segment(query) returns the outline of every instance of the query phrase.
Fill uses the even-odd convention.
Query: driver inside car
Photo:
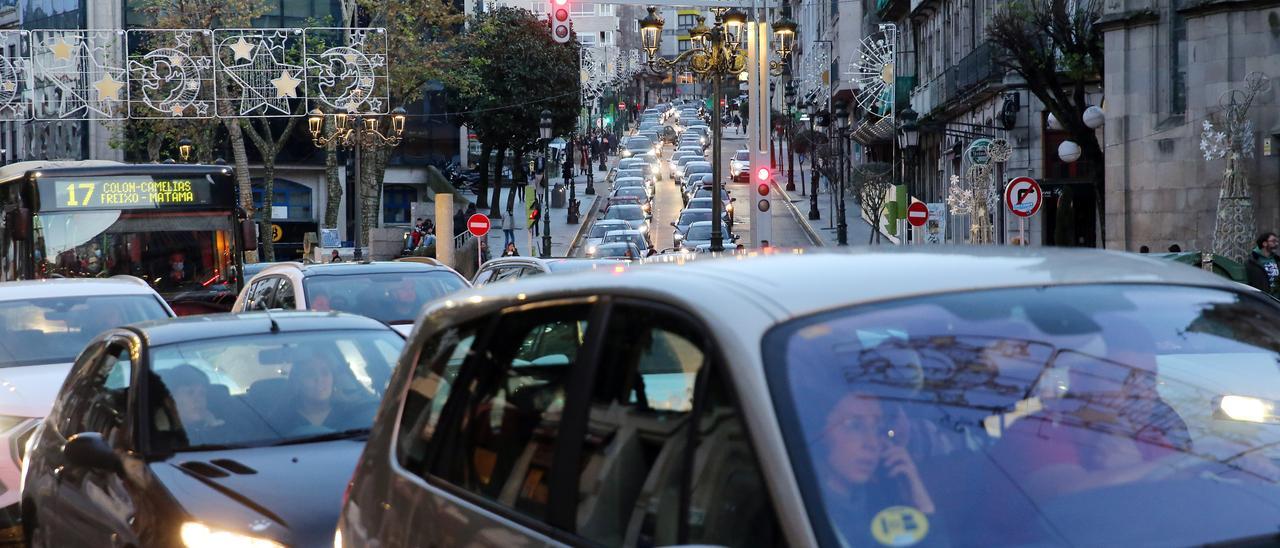
[[[187,364],[182,364],[158,373],[170,395],[171,403],[166,408],[177,410],[176,424],[172,425],[171,430],[185,432],[188,444],[193,446],[216,443],[227,437],[227,424],[213,413],[209,407],[210,382],[207,374],[194,366]]]
[[[335,378],[346,369],[332,351],[312,350],[303,354],[299,360],[292,365],[287,378],[288,389],[286,398],[272,415],[272,424],[280,434],[292,436],[340,431],[361,420],[366,414],[336,397]]]

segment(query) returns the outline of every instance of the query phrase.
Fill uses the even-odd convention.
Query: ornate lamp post
[[[542,208],[543,222],[543,249],[542,258],[549,258],[551,254],[551,248],[552,242],[549,209],[551,201],[550,166],[550,143],[552,136],[552,116],[550,110],[542,110],[539,128],[541,138],[544,142],[546,156],[548,160],[544,162],[544,203]]]
[[[819,177],[817,167],[816,141],[815,124],[818,113],[818,106],[815,100],[811,100],[806,104],[806,108],[809,119],[809,124],[810,132],[808,136],[809,140],[811,170],[810,200],[808,216],[809,220],[819,220],[821,216],[818,207]]]
[[[796,189],[794,177],[794,136],[793,111],[797,108],[796,101],[797,91],[794,82],[788,81],[785,92],[787,121],[785,129],[787,133],[787,159],[788,163],[787,172],[787,181],[786,190],[793,193]]]
[[[747,18],[745,13],[737,9],[712,8],[715,19],[713,27],[707,27],[703,18],[699,17],[697,26],[689,31],[692,48],[670,61],[659,56],[657,52],[664,21],[658,16],[656,7],[649,7],[647,16],[639,20],[643,46],[648,56],[649,69],[669,71],[687,70],[710,82],[713,91],[712,104],[717,111],[712,118],[713,145],[713,160],[712,195],[721,196],[723,192],[721,146],[722,130],[719,109],[724,79],[746,71],[747,57],[743,44]],[[779,37],[780,44],[785,43],[789,53],[795,31],[794,23],[788,26],[785,18],[779,21],[782,25],[781,34],[789,34],[789,39],[779,34],[778,22],[774,26],[774,31]],[[724,236],[721,223],[713,222],[710,251],[723,251]],[[711,219],[719,219],[723,216],[721,199],[713,199]]]
[[[355,154],[355,185],[357,196],[363,194],[361,160],[363,149],[379,146],[396,147],[401,143],[406,121],[406,112],[402,107],[398,107],[390,113],[390,129],[384,133],[380,128],[382,115],[371,115],[354,112],[342,112],[332,115],[334,131],[326,136],[323,132],[327,115],[318,109],[313,110],[308,117],[308,127],[314,146],[323,148],[333,141],[340,148],[353,150]],[[362,222],[362,214],[363,200],[355,199],[351,202],[355,207],[355,226],[354,233],[355,253],[358,258],[365,238]]]
[[[843,246],[848,245],[848,240],[845,199],[846,164],[849,152],[849,130],[851,113],[846,102],[841,100],[835,103],[835,120],[838,131],[840,158],[840,171],[838,177],[837,218],[836,224],[837,232],[837,244]]]

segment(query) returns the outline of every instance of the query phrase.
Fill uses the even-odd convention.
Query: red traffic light
[[[766,183],[762,183],[757,186],[757,191],[760,196],[767,196],[769,193],[769,185]]]
[[[756,172],[756,177],[758,181],[765,182],[770,180],[771,174],[769,168],[765,167],[759,167]]]
[[[568,0],[553,0],[556,5],[561,6],[565,6],[568,4]]]

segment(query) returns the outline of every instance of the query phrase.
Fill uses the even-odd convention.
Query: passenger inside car
[[[352,402],[344,402],[335,397],[335,372],[341,370],[331,352],[315,349],[305,353],[291,366],[288,376],[288,389],[286,399],[271,414],[273,427],[284,436],[297,436],[329,431],[340,431],[357,424],[368,424],[367,420],[360,419],[367,414]]]
[[[174,430],[184,431],[187,435],[187,442],[193,446],[204,446],[204,444],[218,443],[228,437],[228,423],[210,411],[209,404],[210,382],[205,372],[190,364],[182,364],[160,372],[160,376],[173,399],[173,405],[178,415]]]

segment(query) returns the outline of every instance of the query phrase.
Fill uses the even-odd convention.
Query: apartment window
[[[680,39],[677,44],[677,50],[682,53],[691,49],[692,40],[685,38],[687,39]]]
[[[682,29],[693,28],[696,24],[696,16],[691,14],[687,15],[679,15],[678,20],[678,27]]]
[[[596,4],[588,2],[571,2],[570,7],[571,16],[595,16],[595,8]]]

